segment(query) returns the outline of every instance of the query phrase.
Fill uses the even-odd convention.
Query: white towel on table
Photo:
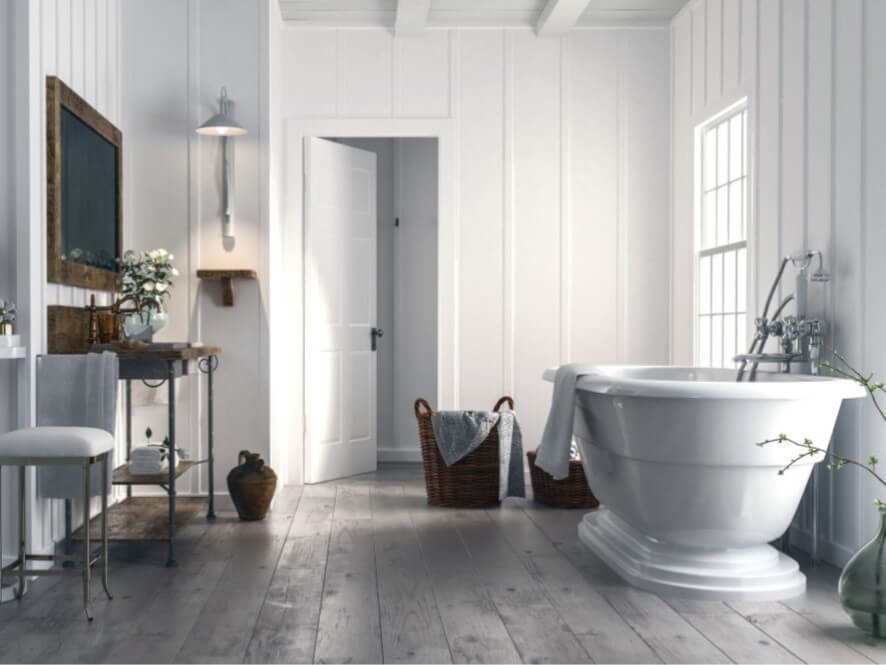
[[[551,406],[540,444],[537,451],[536,465],[548,473],[555,479],[563,479],[569,475],[570,452],[573,436],[574,411],[576,384],[579,378],[584,375],[594,373],[596,366],[591,364],[573,363],[561,366],[557,370],[555,378]]]

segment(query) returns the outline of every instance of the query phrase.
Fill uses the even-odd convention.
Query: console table
[[[98,344],[90,346],[89,351],[113,351],[118,355],[119,378],[125,382],[126,402],[126,462],[116,467],[113,472],[113,484],[127,486],[127,500],[110,507],[112,540],[134,540],[145,539],[145,531],[138,528],[139,511],[126,504],[141,498],[132,496],[132,485],[155,485],[164,488],[168,497],[168,556],[166,564],[170,568],[177,565],[175,556],[176,512],[176,479],[197,465],[207,464],[209,478],[207,519],[214,519],[214,449],[213,374],[217,367],[221,347],[183,343],[154,343],[141,348],[130,348],[116,344]],[[131,388],[133,380],[140,380],[150,387],[157,388],[166,383],[168,392],[169,473],[145,476],[129,474],[128,465],[132,444]],[[207,440],[208,453],[206,458],[199,460],[182,460],[176,465],[176,427],[175,380],[190,373],[191,363],[196,364],[196,369],[207,376],[208,424]],[[130,516],[125,527],[115,529],[114,511]],[[193,507],[193,502],[188,500],[187,505]],[[146,537],[153,539],[153,534],[148,533]],[[156,385],[149,381],[160,381]]]

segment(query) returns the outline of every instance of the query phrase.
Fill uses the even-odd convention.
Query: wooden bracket
[[[197,276],[201,279],[215,279],[221,281],[222,289],[222,298],[224,306],[234,306],[234,279],[257,279],[257,274],[255,270],[249,269],[220,269],[216,270],[212,270],[197,270]]]

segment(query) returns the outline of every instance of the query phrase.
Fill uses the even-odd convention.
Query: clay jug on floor
[[[239,453],[238,460],[239,465],[230,471],[227,477],[227,481],[229,492],[241,520],[253,521],[263,519],[269,507],[276,488],[277,478],[275,473],[270,467],[266,466],[258,453],[254,453],[244,450]]]

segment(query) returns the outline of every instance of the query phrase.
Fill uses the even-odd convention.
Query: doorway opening
[[[437,405],[438,367],[438,139],[434,137],[340,137],[306,138],[305,221],[305,332],[306,482],[317,482],[374,470],[378,461],[418,462],[422,459],[412,405],[417,396]]]

